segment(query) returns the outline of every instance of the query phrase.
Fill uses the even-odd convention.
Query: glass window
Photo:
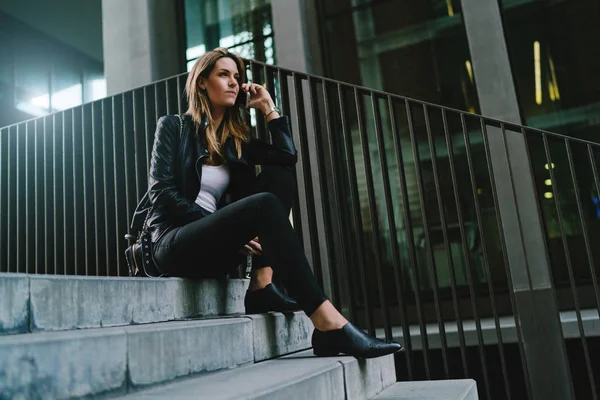
[[[502,7],[508,47],[521,110],[526,124],[530,126],[589,139],[597,140],[600,130],[600,51],[600,3],[596,0],[546,1],[534,1],[502,0]]]
[[[428,1],[416,0],[396,1],[392,0],[372,2],[364,1],[329,0],[323,2],[325,51],[328,74],[335,79],[473,112],[478,112],[478,103],[472,71],[467,40],[459,0],[444,0]]]
[[[197,58],[208,50],[218,47],[225,47],[245,58],[258,60],[271,64],[275,63],[274,54],[274,41],[272,27],[270,1],[265,0],[250,2],[238,0],[209,1],[185,0],[185,12],[187,39],[187,46],[186,55],[188,72]]]
[[[598,142],[600,134],[600,3],[596,0],[548,1],[530,1],[502,0],[502,9],[508,49],[522,117],[526,125],[588,140]],[[550,166],[546,157],[544,143],[540,135],[533,133],[527,137],[538,196],[545,226],[554,279],[558,287],[570,285],[568,262],[572,264],[572,272],[579,287],[590,285],[591,276],[584,236],[585,231],[592,245],[593,260],[597,271],[600,257],[594,245],[600,237],[600,207],[587,147],[581,144],[574,143],[567,149],[564,140],[549,136],[548,145],[552,160]],[[567,150],[570,151],[573,162],[573,177]],[[563,232],[570,253],[564,251]],[[594,156],[597,165],[600,155],[596,152]]]

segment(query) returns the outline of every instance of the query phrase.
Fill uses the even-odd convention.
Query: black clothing
[[[230,171],[230,184],[224,198],[228,197],[230,202],[221,201],[216,212],[210,214],[194,203],[200,189],[202,160],[210,155],[194,131],[192,122],[188,115],[184,120],[183,133],[180,138],[178,117],[164,117],[159,120],[152,156],[149,183],[149,201],[154,208],[148,220],[154,245],[154,259],[162,272],[174,276],[205,278],[222,278],[246,257],[238,252],[252,239],[258,235],[263,251],[262,261],[257,260],[256,265],[270,265],[282,280],[291,296],[295,298],[309,316],[327,298],[318,284],[288,218],[295,192],[295,182],[292,167],[296,162],[297,156],[286,116],[268,122],[268,126],[272,136],[273,145],[254,139],[242,146],[242,157],[238,159],[232,138],[225,143],[224,156]],[[262,173],[256,178],[254,165],[265,165]],[[204,123],[199,136],[204,134],[206,127]]]
[[[152,205],[153,209],[148,218],[148,225],[154,243],[170,227],[183,225],[203,217],[207,213],[194,202],[199,192],[202,171],[201,162],[210,156],[202,139],[209,121],[205,118],[198,128],[189,115],[184,115],[183,134],[180,134],[179,120],[178,116],[165,116],[158,120],[151,160],[148,192],[136,210],[136,215],[143,215],[143,211]],[[223,154],[230,169],[230,185],[219,206],[224,206],[227,198],[232,202],[244,197],[253,192],[255,172],[254,165],[277,165],[291,167],[297,162],[297,153],[294,146],[287,118],[282,117],[270,121],[268,125],[273,141],[272,145],[253,138],[249,142],[242,145],[242,156],[238,159],[233,137],[229,137],[225,144]]]

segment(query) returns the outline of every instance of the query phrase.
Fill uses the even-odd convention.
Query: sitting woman
[[[241,59],[223,47],[206,53],[196,61],[186,83],[189,108],[181,120],[178,116],[166,116],[159,119],[151,159],[148,193],[152,208],[147,220],[147,226],[153,242],[153,257],[160,271],[171,276],[202,278],[221,278],[238,266],[248,251],[256,256],[245,303],[247,313],[303,309],[315,325],[312,341],[315,354],[324,356],[342,353],[359,357],[376,357],[401,350],[401,344],[370,337],[347,321],[330,302],[316,280],[288,218],[294,196],[295,185],[293,167],[297,159],[287,118],[280,115],[268,91],[257,84],[244,83],[244,66]],[[249,129],[243,118],[242,109],[245,105],[261,112],[267,120],[273,144],[250,138]],[[293,299],[284,295],[271,282],[273,270],[277,271]],[[262,172],[256,177],[254,165],[263,165]],[[243,100],[250,95],[249,103]]]

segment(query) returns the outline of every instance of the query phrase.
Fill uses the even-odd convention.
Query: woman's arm
[[[149,197],[153,206],[160,208],[170,217],[176,220],[184,216],[189,218],[190,214],[198,213],[198,219],[203,215],[200,207],[194,203],[189,201],[180,194],[175,185],[174,167],[175,163],[175,158],[178,151],[180,142],[179,133],[179,121],[177,117],[173,116],[168,116],[158,119],[151,159],[149,179]]]
[[[244,144],[242,149],[246,158],[250,163],[258,165],[274,165],[291,166],[297,163],[297,152],[293,142],[288,119],[286,116],[273,119],[268,122],[268,127],[271,134],[273,145],[252,137],[249,143]]]

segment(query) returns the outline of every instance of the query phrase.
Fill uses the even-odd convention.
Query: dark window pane
[[[550,1],[536,1],[526,2],[510,0],[503,0],[504,22],[510,56],[520,104],[524,119],[528,125],[548,130],[596,140],[600,131],[600,54],[600,4],[597,0]]]
[[[448,0],[431,2],[411,1],[379,1],[367,6],[357,6],[349,12],[325,18],[325,42],[329,76],[336,79],[474,112],[479,109],[473,78],[468,45],[458,2]]]

